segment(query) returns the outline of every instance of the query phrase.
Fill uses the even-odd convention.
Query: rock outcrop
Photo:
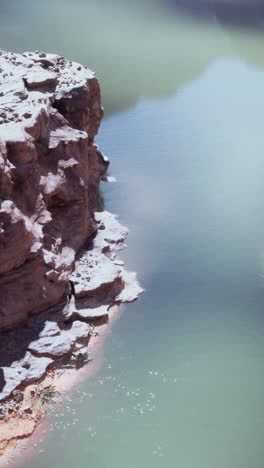
[[[122,261],[117,258],[117,252],[124,247],[127,229],[120,225],[115,216],[101,209],[99,188],[100,180],[109,180],[105,175],[109,162],[100,152],[94,142],[103,113],[100,101],[100,88],[93,72],[82,66],[55,55],[36,52],[20,55],[1,51],[0,56],[0,401],[12,396],[15,389],[23,389],[26,385],[42,378],[49,369],[60,369],[70,363],[76,352],[84,352],[94,331],[95,325],[99,327],[108,320],[109,311],[114,304],[134,301],[142,291],[133,273],[126,272]]]
[[[103,113],[100,102],[100,88],[94,73],[82,66],[55,55],[40,53],[26,53],[22,55],[0,52],[0,218],[0,329],[9,328],[25,320],[29,316],[58,303],[69,291],[69,278],[72,272],[76,253],[97,230],[93,215],[94,209],[100,209],[98,182],[109,164],[99,151],[94,141]]]

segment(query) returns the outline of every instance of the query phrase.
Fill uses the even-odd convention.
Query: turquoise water
[[[123,256],[129,268],[137,271],[146,291],[139,301],[126,307],[105,343],[103,364],[97,375],[79,387],[50,420],[48,434],[35,446],[35,456],[18,465],[22,468],[71,468],[172,467],[189,468],[264,468],[264,372],[264,280],[263,275],[264,209],[264,34],[248,29],[227,27],[217,22],[209,23],[182,16],[174,10],[159,9],[153,1],[128,3],[119,1],[80,1],[75,3],[55,1],[39,5],[28,0],[4,3],[0,36],[2,47],[16,50],[31,49],[57,50],[96,69],[101,78],[106,115],[98,137],[99,146],[111,157],[111,172],[119,182],[103,186],[106,208],[120,214],[120,220],[130,227],[129,246]],[[58,25],[47,34],[45,28],[49,23]],[[29,17],[25,13],[27,5],[31,6]]]

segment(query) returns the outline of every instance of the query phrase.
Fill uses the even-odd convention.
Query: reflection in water
[[[36,450],[45,450],[21,467],[26,468],[70,468],[78,462],[78,468],[142,467],[147,468],[263,468],[264,407],[263,402],[264,380],[264,322],[263,311],[264,295],[261,271],[264,231],[263,206],[264,202],[263,125],[264,116],[263,71],[247,65],[240,60],[220,59],[210,64],[198,78],[179,88],[176,94],[166,99],[141,100],[135,108],[107,119],[104,123],[99,141],[100,146],[114,155],[111,169],[120,182],[105,187],[106,207],[118,212],[131,229],[128,249],[125,254],[128,265],[138,270],[146,291],[141,300],[126,309],[107,341],[104,365],[96,379],[85,383],[52,421],[52,430],[47,442],[37,445]]]
[[[103,98],[109,117],[103,124],[98,140],[101,147],[112,159],[111,170],[120,182],[104,188],[106,208],[121,214],[121,221],[130,226],[129,248],[124,255],[129,267],[138,271],[146,290],[141,300],[128,308],[107,340],[104,365],[96,379],[83,384],[52,417],[47,439],[34,445],[35,457],[19,465],[24,468],[71,468],[76,465],[80,468],[136,468],[263,468],[264,452],[264,372],[264,336],[262,259],[264,236],[263,206],[264,202],[263,126],[264,118],[264,37],[260,31],[251,32],[187,18],[172,12],[164,3],[158,10],[158,1],[94,0],[48,0],[39,4],[30,0],[1,0],[0,35],[2,48],[21,50],[32,49],[54,50],[88,64],[99,72],[103,86]]]
[[[241,25],[253,27],[263,28],[264,24],[264,7],[263,0],[159,0],[163,2],[168,1],[171,5],[188,13],[191,14],[217,21],[229,23],[235,25]]]
[[[264,63],[264,37],[259,33],[246,33],[243,29],[233,30],[217,23],[199,22],[182,15],[176,10],[172,11],[165,2],[160,3],[156,0],[79,0],[73,2],[69,0],[47,0],[43,2],[34,2],[30,0],[1,0],[0,9],[0,43],[2,48],[19,51],[35,49],[57,52],[86,64],[97,71],[102,85],[104,106],[108,115],[134,105],[140,97],[161,97],[172,94],[185,82],[197,77],[210,62],[220,56],[233,58],[238,56],[245,61],[262,67]]]

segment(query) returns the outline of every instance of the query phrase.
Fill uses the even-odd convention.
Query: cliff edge
[[[76,253],[97,230],[93,215],[95,209],[100,209],[98,186],[108,164],[93,142],[103,114],[100,102],[100,88],[94,73],[82,66],[58,56],[44,53],[27,53],[20,55],[1,51],[0,57],[0,233],[0,329],[10,328],[34,314],[59,302],[69,290],[69,277],[72,272]]]
[[[9,412],[13,413],[13,391],[18,388],[22,390],[29,384],[42,378],[49,369],[54,370],[66,366],[76,354],[85,350],[97,324],[107,322],[110,308],[114,305],[135,300],[142,291],[135,278],[135,274],[126,272],[121,260],[117,258],[117,251],[124,247],[127,230],[119,224],[115,216],[101,209],[99,185],[109,163],[93,142],[103,115],[100,99],[100,87],[94,73],[85,67],[57,55],[34,52],[19,54],[0,51],[0,400],[10,399],[0,409],[0,419],[7,421]],[[20,411],[19,404],[15,411]]]

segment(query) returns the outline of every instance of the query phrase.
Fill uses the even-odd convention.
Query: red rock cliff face
[[[29,317],[57,304],[67,296],[69,289],[69,278],[72,272],[76,253],[97,230],[93,215],[94,211],[99,209],[99,182],[109,163],[98,150],[94,141],[103,113],[100,103],[100,88],[94,73],[78,64],[53,54],[27,53],[20,55],[1,51],[0,56],[0,329],[6,329],[24,321]]]

